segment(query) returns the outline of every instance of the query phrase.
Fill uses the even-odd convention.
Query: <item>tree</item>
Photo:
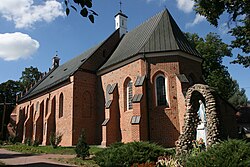
[[[90,148],[86,141],[85,133],[84,130],[82,130],[76,146],[75,151],[77,155],[77,157],[82,157],[80,158],[84,159],[90,155],[89,150]]]
[[[39,80],[39,79],[42,75],[42,74],[38,69],[38,68],[30,66],[29,68],[25,68],[25,69],[22,73],[22,75],[20,79],[20,82],[22,91],[23,91],[27,88],[28,88],[37,81]]]
[[[98,15],[95,11],[91,9],[92,7],[92,0],[74,0],[74,3],[75,5],[72,4],[70,0],[64,0],[65,5],[66,7],[65,11],[67,16],[69,15],[70,11],[70,9],[72,9],[76,11],[77,13],[77,8],[74,6],[77,5],[80,9],[80,13],[82,17],[88,17],[91,22],[94,23],[94,16],[98,16]]]
[[[203,77],[205,81],[209,86],[214,88],[218,94],[219,94],[226,100],[228,100],[237,94],[237,97],[241,96],[241,100],[237,101],[231,100],[232,104],[235,106],[237,106],[241,104],[245,104],[246,97],[245,92],[240,91],[238,83],[234,80],[232,78],[226,67],[222,63],[224,57],[231,57],[232,55],[231,50],[228,45],[223,42],[222,41],[218,35],[214,33],[208,33],[204,39],[195,34],[186,33],[187,38],[190,42],[193,47],[195,47],[202,56],[203,58],[202,68],[203,72]]]
[[[247,106],[247,100],[248,100],[246,95],[245,93],[245,89],[239,89],[239,86],[236,92],[229,100],[230,103],[237,108],[240,108],[242,106]]]
[[[1,121],[0,119],[1,125],[2,139],[6,139],[6,126],[8,123],[10,119],[10,115],[16,103],[16,95],[19,91],[20,93],[20,84],[18,81],[8,80],[9,81],[0,84],[0,100],[1,106],[0,104],[0,109]]]
[[[206,17],[209,22],[213,25],[217,27],[218,25],[218,21],[220,17],[223,13],[228,13],[229,15],[228,25],[230,26],[230,30],[229,33],[233,36],[236,38],[231,42],[231,47],[234,48],[240,48],[245,55],[244,56],[239,54],[238,53],[237,59],[236,59],[231,63],[237,63],[241,64],[245,67],[250,67],[250,55],[246,55],[250,53],[250,1],[248,0],[195,0],[195,10],[200,14]],[[232,26],[232,23],[236,24]]]
[[[21,91],[20,82],[18,81],[9,80],[5,82],[0,84],[0,103],[3,103],[6,97],[6,101],[9,103],[13,103],[13,105],[15,105],[16,99],[16,94],[20,92]]]

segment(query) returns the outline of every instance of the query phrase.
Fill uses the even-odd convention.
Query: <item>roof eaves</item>
[[[30,92],[31,94],[33,90],[43,81],[57,68],[55,68],[51,70],[40,80],[31,88],[29,89],[27,93],[24,94],[24,95],[20,100],[26,97],[27,96],[29,96]]]
[[[18,100],[18,104],[19,103],[27,99],[37,95],[45,91],[46,90],[47,90],[57,85],[62,82],[66,81],[69,77],[65,77],[55,82],[53,82],[53,84],[48,85],[40,89],[30,93],[30,94]]]

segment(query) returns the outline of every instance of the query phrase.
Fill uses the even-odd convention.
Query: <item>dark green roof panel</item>
[[[200,57],[199,53],[191,46],[178,26],[174,20],[169,12],[166,9],[161,12],[150,19],[144,23],[125,35],[116,49],[110,58],[99,70],[105,69],[111,66],[119,63],[123,61],[131,58],[138,54],[143,53],[159,52],[170,51],[182,51],[198,57]]]

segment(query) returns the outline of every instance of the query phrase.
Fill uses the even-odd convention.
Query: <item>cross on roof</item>
[[[120,12],[122,12],[122,4],[121,0],[120,0],[119,5],[120,3]]]

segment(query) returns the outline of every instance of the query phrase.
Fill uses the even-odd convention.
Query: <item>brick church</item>
[[[59,57],[55,56],[51,70],[43,75],[34,85],[19,97],[16,107],[11,116],[15,116],[17,130],[17,135],[20,140],[30,139],[37,140],[44,145],[49,144],[49,139],[51,132],[56,132],[63,135],[61,145],[66,146],[75,145],[82,129],[86,130],[85,131],[88,144],[99,144],[106,146],[118,141],[124,142],[139,141],[152,141],[168,147],[174,146],[184,124],[185,102],[185,94],[188,88],[194,84],[203,82],[201,78],[202,75],[201,68],[202,59],[196,50],[190,45],[168,10],[165,9],[131,31],[127,31],[127,17],[124,13],[120,12],[115,16],[115,24],[116,30],[104,41],[62,65],[59,64]]]

